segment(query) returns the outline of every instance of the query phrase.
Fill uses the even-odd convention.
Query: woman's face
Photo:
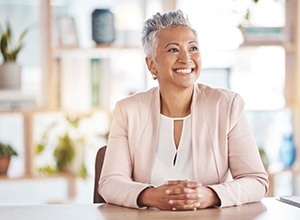
[[[198,77],[200,73],[201,65],[201,61],[197,38],[193,32],[187,27],[183,26],[176,26],[163,29],[157,32],[156,38],[157,42],[157,47],[153,59],[146,58],[146,60],[149,70],[153,73],[157,75],[161,90],[162,88],[174,91],[174,90],[189,88],[193,86]]]

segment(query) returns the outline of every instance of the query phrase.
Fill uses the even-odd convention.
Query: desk
[[[127,219],[132,220],[136,220],[140,219],[145,220],[166,219],[179,220],[199,219],[204,220],[208,219],[229,220],[254,220],[252,219],[267,220],[285,219],[294,220],[300,220],[300,208],[294,207],[278,201],[274,198],[265,198],[260,202],[233,207],[218,209],[220,208],[216,208],[193,211],[161,211],[153,209],[139,210],[127,208],[106,204],[74,204],[52,205],[4,206],[0,206],[0,219],[3,220],[82,220],[113,220],[118,219],[122,220]]]

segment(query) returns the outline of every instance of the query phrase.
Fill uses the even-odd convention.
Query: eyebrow
[[[169,43],[164,47],[166,48],[170,45],[175,44],[173,45],[179,46],[179,44],[177,43]],[[187,44],[191,44],[194,43],[198,44],[198,42],[196,41],[191,41]]]

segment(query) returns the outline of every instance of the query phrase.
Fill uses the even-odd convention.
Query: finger
[[[185,186],[189,188],[197,188],[201,186],[202,186],[202,184],[194,181],[189,181],[185,183]]]
[[[191,191],[195,191],[195,190],[187,188],[181,187],[183,186],[178,186],[174,188],[170,188],[165,191],[167,195],[174,195],[187,194],[193,192]]]
[[[164,183],[167,185],[176,185],[185,183],[190,180],[169,180]]]
[[[199,201],[195,202],[194,202],[190,204],[184,205],[182,206],[182,210],[196,210],[201,207],[199,206],[201,205]]]
[[[197,210],[197,208],[200,208],[200,203],[199,201],[187,200],[170,200],[169,203],[171,207],[172,210]]]
[[[168,201],[168,205],[169,203],[172,207],[176,207],[177,208],[189,205],[191,205],[197,201],[189,200],[184,200],[186,199],[180,200],[178,199],[174,200],[172,199]]]
[[[194,201],[199,200],[199,197],[197,193],[193,194],[186,194],[172,195],[168,195],[167,199],[170,200],[196,200]]]
[[[191,188],[195,188],[201,186],[202,186],[202,184],[195,181],[185,180],[170,180],[166,182],[165,181],[165,185],[171,186],[174,185],[178,185],[183,184],[187,187]]]
[[[165,191],[167,195],[178,195],[182,194],[186,195],[193,194],[199,194],[201,191],[196,188],[188,188],[179,186],[175,188],[170,188]]]
[[[194,192],[190,193],[173,194],[168,194],[167,197],[169,200],[189,200],[198,201],[204,197],[199,193],[197,192],[199,191],[194,190]]]
[[[199,187],[196,189],[199,199],[203,199],[205,194],[205,190],[204,192],[205,187],[201,186],[202,187]]]

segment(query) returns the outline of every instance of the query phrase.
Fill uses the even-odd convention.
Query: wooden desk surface
[[[222,220],[236,220],[240,219],[245,220],[262,219],[275,220],[277,219],[300,220],[300,208],[295,207],[278,201],[274,198],[265,198],[260,202],[233,207],[220,209],[216,208],[193,211],[161,211],[152,209],[142,210],[131,209],[107,204],[73,204],[51,205],[5,206],[0,206],[0,220],[65,220],[69,219],[74,220],[106,220],[123,219],[135,220],[140,219],[144,220],[161,219],[172,219],[170,220],[182,219],[187,220],[192,219],[211,220],[215,219]]]

